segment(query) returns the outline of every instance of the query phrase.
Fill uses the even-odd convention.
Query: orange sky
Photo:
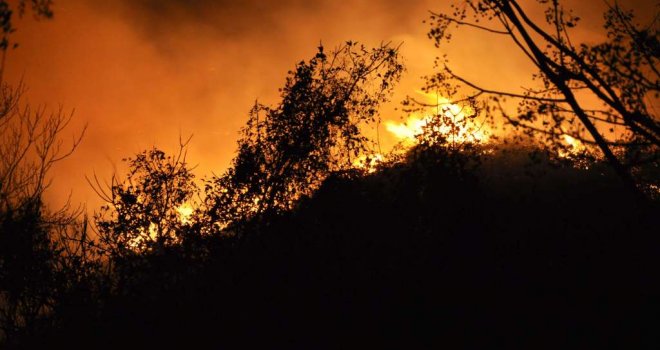
[[[85,182],[85,175],[98,174],[101,179],[109,179],[115,166],[121,166],[121,159],[155,145],[167,151],[175,150],[179,135],[193,135],[188,160],[198,166],[195,172],[199,177],[224,170],[233,155],[237,133],[255,99],[269,103],[275,102],[288,70],[301,60],[311,58],[320,40],[329,48],[347,39],[373,45],[383,41],[404,42],[402,51],[408,71],[397,91],[395,102],[422,86],[420,76],[431,73],[433,58],[440,53],[426,36],[428,26],[422,23],[430,9],[441,11],[447,9],[449,0],[349,0],[345,1],[261,0],[234,1],[230,0],[124,0],[118,1],[84,0],[61,0],[54,3],[54,20],[35,22],[29,15],[14,24],[18,29],[13,38],[21,46],[8,55],[6,81],[15,82],[22,77],[29,89],[26,101],[56,108],[61,104],[65,110],[75,109],[74,122],[63,136],[67,139],[88,124],[87,133],[79,149],[54,169],[50,199],[59,202],[71,192],[74,203],[87,202],[90,209],[98,208],[100,201]],[[529,81],[531,65],[506,42],[475,32],[465,31],[456,37],[450,53],[456,71],[493,88],[518,87]],[[596,41],[601,22],[603,4],[601,0],[575,1],[568,2],[584,20],[576,33],[577,38]],[[653,0],[621,1],[645,14],[657,11]],[[389,107],[382,110],[384,120],[401,117]]]

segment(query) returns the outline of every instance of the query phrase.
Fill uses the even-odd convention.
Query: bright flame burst
[[[127,241],[127,246],[134,250],[139,250],[145,242],[151,241],[152,242],[158,240],[158,226],[155,222],[151,222],[147,230],[140,229],[140,235],[133,238],[128,242]],[[191,222],[191,218],[194,212],[192,205],[186,202],[176,208],[178,219],[181,224],[187,224]]]
[[[565,144],[568,148],[565,150],[558,150],[558,155],[563,158],[569,158],[578,154],[585,150],[585,146],[582,142],[577,139],[566,134],[562,134],[562,139]]]
[[[452,103],[446,98],[433,93],[428,93],[421,91],[415,91],[424,98],[427,105],[437,106],[434,110],[424,114],[417,112],[412,112],[404,122],[385,121],[386,130],[399,140],[399,145],[406,149],[411,148],[419,142],[420,138],[431,125],[432,132],[445,136],[448,141],[454,143],[484,143],[489,141],[489,133],[483,125],[479,125],[472,117],[476,114],[472,108]],[[370,173],[375,172],[379,164],[386,159],[380,152],[366,155],[362,155],[352,162],[355,168],[363,169]],[[445,117],[452,123],[433,123],[438,116]]]
[[[370,155],[361,155],[353,162],[353,166],[357,168],[366,170],[368,173],[372,173],[376,171],[378,166],[384,159],[383,155],[379,153],[375,153]]]
[[[183,224],[187,224],[190,223],[192,215],[194,211],[193,207],[188,203],[186,202],[178,207],[176,210],[179,217],[179,221]]]
[[[487,132],[482,125],[477,125],[475,121],[471,118],[476,113],[473,109],[467,106],[461,106],[453,103],[448,99],[433,93],[429,93],[418,91],[416,92],[423,96],[429,104],[437,106],[437,109],[431,113],[422,114],[418,112],[411,113],[405,122],[386,121],[386,130],[395,136],[405,146],[410,147],[415,145],[419,140],[419,136],[423,134],[427,125],[431,124],[435,118],[439,116],[449,118],[453,124],[446,123],[432,126],[433,131],[445,136],[450,142],[463,143],[488,142],[489,137]]]

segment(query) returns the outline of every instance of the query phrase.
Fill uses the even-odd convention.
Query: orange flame
[[[353,166],[357,168],[366,170],[368,174],[376,171],[379,164],[383,162],[384,158],[382,154],[378,153],[376,153],[369,155],[361,155],[353,162]]]
[[[562,140],[567,147],[568,145],[568,150],[558,150],[558,155],[563,158],[569,158],[578,154],[586,149],[585,145],[579,140],[567,134],[562,134]]]
[[[445,125],[433,126],[433,131],[445,135],[453,142],[463,143],[488,142],[488,133],[484,128],[478,127],[470,118],[476,113],[473,109],[467,106],[462,106],[453,103],[448,99],[433,93],[429,93],[418,91],[416,92],[421,95],[429,102],[437,107],[436,113],[430,114],[411,113],[408,117],[405,122],[386,121],[386,130],[399,139],[404,146],[410,147],[418,143],[420,135],[424,133],[425,128],[435,118],[439,115],[444,116],[460,122],[455,122],[453,126],[449,125]]]
[[[179,217],[179,221],[183,224],[188,224],[192,220],[190,220],[194,210],[192,206],[188,203],[186,202],[179,206],[176,210]]]

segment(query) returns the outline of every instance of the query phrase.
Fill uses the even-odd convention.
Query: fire
[[[360,169],[365,169],[368,173],[372,173],[376,171],[379,164],[383,162],[384,158],[382,154],[378,153],[368,155],[362,155],[353,162],[353,166]]]
[[[423,127],[427,124],[428,118],[420,118],[415,114],[411,114],[408,118],[404,123],[398,123],[391,121],[386,121],[386,130],[391,133],[397,138],[401,140],[405,143],[410,143],[414,144],[417,140],[417,136],[423,132]]]
[[[187,202],[177,207],[176,211],[179,217],[179,221],[183,224],[187,224],[190,223],[190,220],[194,211],[193,207],[188,203]]]
[[[158,233],[157,226],[155,223],[151,222],[147,230],[146,231],[142,228],[139,229],[139,235],[132,238],[126,242],[127,247],[134,251],[139,251],[144,249],[143,243],[156,241]]]
[[[562,135],[562,140],[567,147],[567,150],[558,150],[559,157],[568,158],[575,155],[581,152],[586,148],[582,142],[575,138],[566,134]]]
[[[385,122],[386,130],[400,140],[402,144],[409,147],[414,145],[419,141],[419,137],[430,130],[426,130],[430,126],[432,132],[445,136],[449,142],[464,143],[488,142],[488,132],[474,120],[475,112],[472,108],[452,103],[449,99],[438,95],[434,93],[426,93],[418,90],[417,93],[423,96],[428,104],[433,104],[435,110],[423,114],[415,112],[410,114],[404,123],[399,122],[389,121]]]
[[[158,233],[157,226],[154,222],[150,223],[148,230],[148,236],[151,241],[155,241],[157,238]]]
[[[572,148],[576,149],[583,148],[583,147],[582,143],[578,140],[566,134],[564,134],[563,136],[562,134],[564,142],[567,144]]]
[[[147,242],[155,242],[158,238],[159,232],[158,224],[154,222],[150,222],[148,227],[145,231],[143,228],[139,229],[139,234],[127,242],[127,246],[133,250],[139,251],[139,250],[143,249],[143,245]],[[191,222],[191,218],[194,212],[192,205],[186,202],[181,205],[175,209],[178,217],[178,219],[181,224],[187,224]]]

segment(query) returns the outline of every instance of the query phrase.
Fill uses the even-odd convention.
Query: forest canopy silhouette
[[[87,183],[105,203],[89,213],[74,203],[54,208],[45,199],[52,168],[77,150],[86,130],[78,130],[71,141],[62,135],[74,114],[31,105],[24,97],[27,86],[4,81],[5,58],[20,47],[13,41],[16,19],[27,14],[51,20],[58,11],[51,1],[0,2],[2,64],[0,76],[0,342],[5,348],[84,347],[247,347],[344,348],[400,345],[413,348],[447,346],[458,341],[466,347],[653,347],[658,345],[657,272],[660,185],[658,167],[660,121],[655,111],[660,87],[657,5],[650,25],[639,25],[633,12],[608,2],[601,42],[577,43],[570,36],[581,19],[559,1],[472,0],[456,1],[447,11],[428,14],[429,37],[441,54],[419,90],[400,103],[402,122],[383,121],[382,114],[406,71],[400,42],[384,42],[371,46],[354,41],[318,45],[315,54],[292,65],[272,105],[256,101],[246,116],[230,166],[217,174],[197,174],[187,155],[195,137],[179,138],[179,147],[171,154],[155,146],[122,159],[127,171],[87,176]],[[521,92],[492,89],[458,73],[442,52],[455,32],[471,30],[508,38],[534,66],[533,86]],[[382,124],[400,142],[392,149],[382,149],[379,132]],[[542,17],[533,17],[527,5],[543,10]]]

